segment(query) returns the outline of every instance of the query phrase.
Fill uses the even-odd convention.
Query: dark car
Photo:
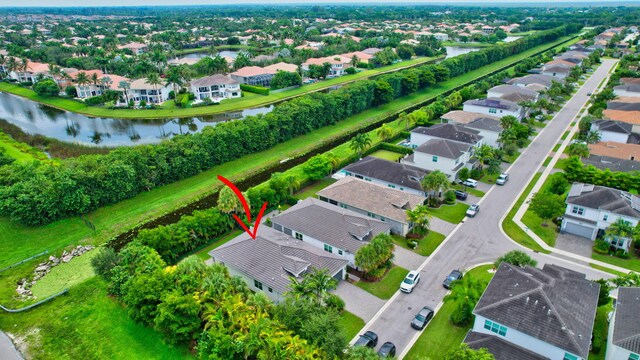
[[[373,348],[377,345],[378,341],[378,337],[377,334],[371,331],[368,331],[361,335],[360,334],[360,338],[355,342],[354,346],[363,346]]]
[[[378,355],[382,357],[389,358],[395,357],[396,351],[396,347],[393,343],[389,342],[385,342],[378,351]]]
[[[456,190],[455,193],[456,198],[463,201],[467,199],[468,195],[466,192],[458,190]]]
[[[428,307],[425,306],[417,313],[411,323],[412,328],[416,329],[417,330],[422,330],[431,319],[432,318],[434,314],[433,310]]]
[[[453,270],[447,277],[443,282],[443,286],[449,290],[451,285],[454,281],[462,279],[463,275],[459,270]]]

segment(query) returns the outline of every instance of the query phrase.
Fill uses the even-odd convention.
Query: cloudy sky
[[[342,3],[346,2],[353,3],[387,4],[394,3],[398,4],[407,3],[425,3],[452,4],[478,3],[479,2],[491,4],[522,3],[526,2],[547,3],[552,4],[562,2],[568,2],[585,4],[590,2],[618,4],[627,4],[631,3],[640,4],[640,0],[584,0],[580,1],[572,0],[495,0],[488,1],[468,0],[372,0],[350,0],[346,1],[342,0],[262,0],[24,0],[20,1],[10,0],[0,0],[0,6],[5,7],[28,6],[53,6],[57,7],[70,6],[134,6],[147,5],[151,6],[156,5],[200,5],[223,4],[242,4],[240,3],[258,4],[317,3]]]

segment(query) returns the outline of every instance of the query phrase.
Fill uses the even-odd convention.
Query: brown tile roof
[[[640,84],[640,78],[620,78],[620,82],[626,85],[635,84]]]
[[[298,68],[297,65],[283,62],[278,63],[267,66],[264,67],[264,69],[269,71],[275,74],[278,71],[297,72]]]
[[[258,66],[246,66],[235,71],[230,74],[233,75],[243,77],[248,77],[267,74],[271,74],[271,72],[270,71]]]
[[[640,161],[640,145],[612,142],[598,142],[600,143],[592,144],[588,145],[591,155],[595,155],[606,156],[620,159]]]
[[[634,111],[612,110],[604,110],[602,115],[608,119],[626,122],[631,124],[640,125],[640,111]]]

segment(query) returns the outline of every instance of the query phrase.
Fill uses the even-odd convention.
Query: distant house
[[[591,154],[588,158],[582,160],[583,164],[588,165],[592,165],[597,168],[602,170],[609,169],[614,172],[619,171],[623,172],[640,171],[640,161],[628,160],[599,155]]]
[[[640,221],[640,199],[636,196],[620,190],[606,187],[579,183],[573,183],[566,201],[567,205],[561,226],[561,231],[584,237],[593,240],[597,237],[604,235],[606,229],[620,218],[634,226]],[[612,245],[625,250],[629,248],[630,239],[619,239]]]
[[[500,121],[490,117],[483,117],[472,121],[464,126],[469,129],[478,131],[478,135],[482,137],[483,143],[495,148],[497,148],[500,146],[499,139],[501,133],[503,129]]]
[[[192,81],[190,85],[191,91],[195,96],[196,99],[203,100],[208,98],[217,101],[225,99],[241,97],[241,90],[238,82],[225,75],[216,74],[216,75],[207,76]]]
[[[245,232],[223,245],[209,252],[213,260],[226,266],[232,276],[240,276],[252,291],[263,293],[274,301],[278,302],[284,299],[284,294],[290,290],[290,278],[292,277],[300,281],[309,273],[316,269],[326,269],[332,277],[338,280],[344,279],[346,272],[347,260],[268,227],[263,225],[258,228],[257,237],[253,239]]]
[[[528,75],[521,77],[512,79],[507,82],[509,84],[524,87],[529,87],[532,85],[536,85],[541,86],[547,89],[551,87],[553,81],[558,81],[554,77],[546,75],[536,74]]]
[[[571,72],[572,66],[568,65],[564,63],[553,63],[555,64],[545,65],[543,68],[541,73],[542,75],[551,76],[558,79],[565,79]]]
[[[524,87],[513,85],[499,85],[492,88],[487,91],[487,98],[499,98],[518,103],[526,101],[531,101],[533,102],[537,101],[539,97],[539,93],[533,90]]]
[[[620,287],[615,305],[614,314],[611,318],[609,325],[607,346],[605,360],[636,360],[640,359],[640,288],[636,287]]]
[[[136,103],[144,101],[148,104],[161,104],[169,99],[169,94],[173,89],[173,84],[153,85],[149,84],[146,79],[138,79],[130,82],[129,97]]]
[[[365,180],[361,180],[354,177],[348,176],[329,186],[317,193],[319,199],[334,205],[363,214],[375,219],[388,223],[392,226],[391,232],[404,236],[413,228],[413,224],[407,220],[406,211],[412,209],[426,201],[425,197],[377,185]]]
[[[640,97],[640,84],[630,84],[628,85],[623,85],[615,86],[613,89],[614,94],[617,96],[638,97]]]
[[[597,131],[600,135],[600,141],[605,142],[611,142],[635,144],[640,144],[640,133],[639,129],[635,129],[634,125],[628,123],[610,120],[597,120],[592,122],[591,131]]]
[[[308,198],[299,202],[282,213],[272,218],[273,229],[277,230],[322,250],[347,260],[350,266],[355,267],[355,255],[360,248],[368,243],[372,238],[381,233],[390,234],[391,224],[368,217],[347,209],[341,208],[313,198]]]
[[[428,171],[414,166],[386,160],[371,156],[368,156],[355,163],[351,164],[344,168],[345,174],[383,186],[403,191],[422,196],[426,196],[420,182],[425,175],[428,174]]]
[[[131,43],[120,46],[117,47],[120,49],[127,49],[131,51],[134,55],[140,55],[147,52],[148,51],[148,47],[147,45],[142,43],[133,42]]]
[[[301,66],[303,71],[308,71],[311,65],[323,66],[325,63],[329,63],[331,67],[328,77],[336,77],[344,75],[347,68],[351,67],[351,58],[346,57],[339,55],[334,55],[336,56],[331,56],[319,58],[310,58],[303,62]]]
[[[294,64],[291,64],[283,62],[279,62],[279,63],[274,64],[263,67],[263,69],[274,74],[275,74],[279,71],[285,71],[295,73],[299,72],[298,71],[298,66]]]
[[[472,348],[487,348],[498,360],[531,359],[584,360],[588,359],[600,285],[588,280],[584,274],[555,265],[547,264],[541,269],[528,266],[523,268],[502,262],[473,311],[475,318],[474,324],[465,341]],[[488,341],[490,336],[502,341]]]
[[[520,120],[521,120],[525,117],[526,113],[525,109],[521,106],[513,102],[498,98],[485,98],[487,99],[466,100],[463,105],[463,111],[477,112],[492,116],[502,117],[510,115],[515,117]]]
[[[599,142],[595,144],[588,144],[590,154],[606,156],[620,159],[636,161],[640,161],[640,146],[633,144],[622,143],[607,141],[603,142]]]
[[[432,35],[439,41],[448,41],[449,39],[449,38],[448,34],[439,32],[435,33]]]
[[[421,145],[414,149],[414,154],[402,159],[402,163],[414,166],[430,171],[438,170],[444,173],[452,180],[456,178],[459,171],[463,168],[471,168],[470,161],[473,155],[475,146],[473,144],[445,139],[435,138],[427,141]]]
[[[28,61],[26,69],[14,70],[8,73],[8,77],[18,82],[29,82],[36,83],[40,77],[49,78],[51,77],[49,70],[49,64],[36,62]],[[20,58],[15,60],[20,64],[22,64]]]
[[[435,124],[430,127],[424,127],[420,126],[412,130],[410,134],[411,145],[414,149],[432,139],[445,139],[469,144],[475,146],[479,146],[483,144],[483,139],[478,130],[471,129],[463,125],[452,123],[443,123],[439,124]]]
[[[275,73],[270,70],[267,70],[261,67],[255,66],[247,66],[230,73],[231,78],[241,84],[256,86],[268,87],[270,86],[270,82]]]
[[[485,114],[481,113],[474,112],[470,112],[459,110],[452,110],[445,114],[440,117],[441,119],[451,123],[455,123],[465,125],[471,122],[482,118],[486,118],[495,120],[499,120],[499,118],[494,116],[489,116]]]

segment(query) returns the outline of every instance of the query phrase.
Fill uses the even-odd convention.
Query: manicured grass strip
[[[637,272],[640,272],[640,259],[634,254],[630,251],[630,259],[623,259],[618,257],[596,253],[597,252],[593,252],[591,258],[597,260],[614,265]]]
[[[562,143],[559,143],[555,145],[554,146],[552,150],[554,152],[558,152],[559,148],[560,150],[561,144]]]
[[[472,324],[464,327],[459,327],[452,324],[449,319],[456,307],[454,302],[444,302],[442,306],[404,358],[410,360],[435,359],[443,359],[448,351],[457,347],[464,339]],[[493,268],[493,265],[485,265],[470,270],[465,276],[470,274],[477,279],[488,284],[493,274],[487,271]]]
[[[197,257],[203,260],[207,260],[212,257],[207,253],[225,244],[243,232],[242,230],[234,230],[218,239],[214,240],[212,243],[201,249],[196,252]]]
[[[300,200],[303,200],[310,197],[315,197],[316,193],[328,186],[338,181],[329,177],[318,181],[305,187],[294,194],[294,197]]]
[[[391,298],[396,291],[398,291],[401,283],[409,271],[408,270],[398,266],[393,266],[388,272],[379,282],[368,282],[360,281],[356,283],[357,286],[370,293],[384,300]]]
[[[542,219],[533,212],[532,210],[528,209],[522,218],[522,222],[532,231],[540,237],[546,244],[555,248],[555,244],[557,235],[557,225],[550,221],[547,222],[547,226],[542,226]]]
[[[42,305],[35,310],[0,316],[0,329],[27,341],[30,357],[36,359],[56,359],[62,357],[72,359],[191,359],[188,349],[181,347],[170,347],[163,342],[158,332],[147,326],[137,323],[128,316],[126,309],[107,295],[106,284],[98,277],[94,277],[89,280],[71,288],[68,294],[59,297],[52,301]]]
[[[544,249],[534,240],[521,229],[513,220],[513,218],[520,207],[535,184],[542,174],[540,173],[536,173],[530,182],[507,215],[502,224],[503,229],[509,237],[518,243],[535,251],[543,253],[551,253]]]
[[[570,132],[569,131],[565,131],[561,137],[561,140],[565,140],[568,136]]]
[[[354,338],[365,325],[365,321],[354,314],[344,310],[340,315],[339,325],[346,339],[350,340],[350,339]]]
[[[606,267],[591,263],[590,262],[589,266],[595,269],[609,273],[616,276],[621,276],[626,274]]]
[[[456,184],[451,186],[451,189],[456,190],[460,190],[468,193],[477,197],[482,197],[486,194],[483,191],[469,187],[465,187],[464,185],[460,184]],[[484,181],[484,178],[480,180]],[[495,183],[495,177],[494,180],[493,180]],[[497,179],[497,175],[495,176]]]
[[[404,154],[402,154],[395,152],[387,150],[378,150],[374,152],[369,155],[371,156],[391,161],[396,161],[404,156]]]
[[[96,275],[91,265],[91,259],[98,253],[99,249],[95,249],[78,257],[74,257],[70,262],[61,264],[51,269],[49,273],[38,281],[31,289],[35,297],[40,300],[48,296],[52,295],[82,282]]]
[[[438,208],[429,208],[430,213],[434,216],[453,224],[457,224],[461,222],[465,216],[465,213],[469,206],[469,205],[457,201],[455,205],[442,205]]]
[[[422,239],[420,240],[416,249],[417,253],[423,256],[430,256],[437,247],[443,242],[446,237],[442,234],[434,231],[429,231],[427,235]]]
[[[552,159],[552,157],[547,157],[543,163],[542,166],[544,167],[548,166]]]
[[[612,301],[609,304],[598,307],[596,313],[593,330],[593,334],[592,349],[589,354],[588,359],[591,360],[604,360],[606,352],[609,322],[608,319],[608,315],[613,309]],[[598,342],[600,344],[599,351],[595,351]]]

